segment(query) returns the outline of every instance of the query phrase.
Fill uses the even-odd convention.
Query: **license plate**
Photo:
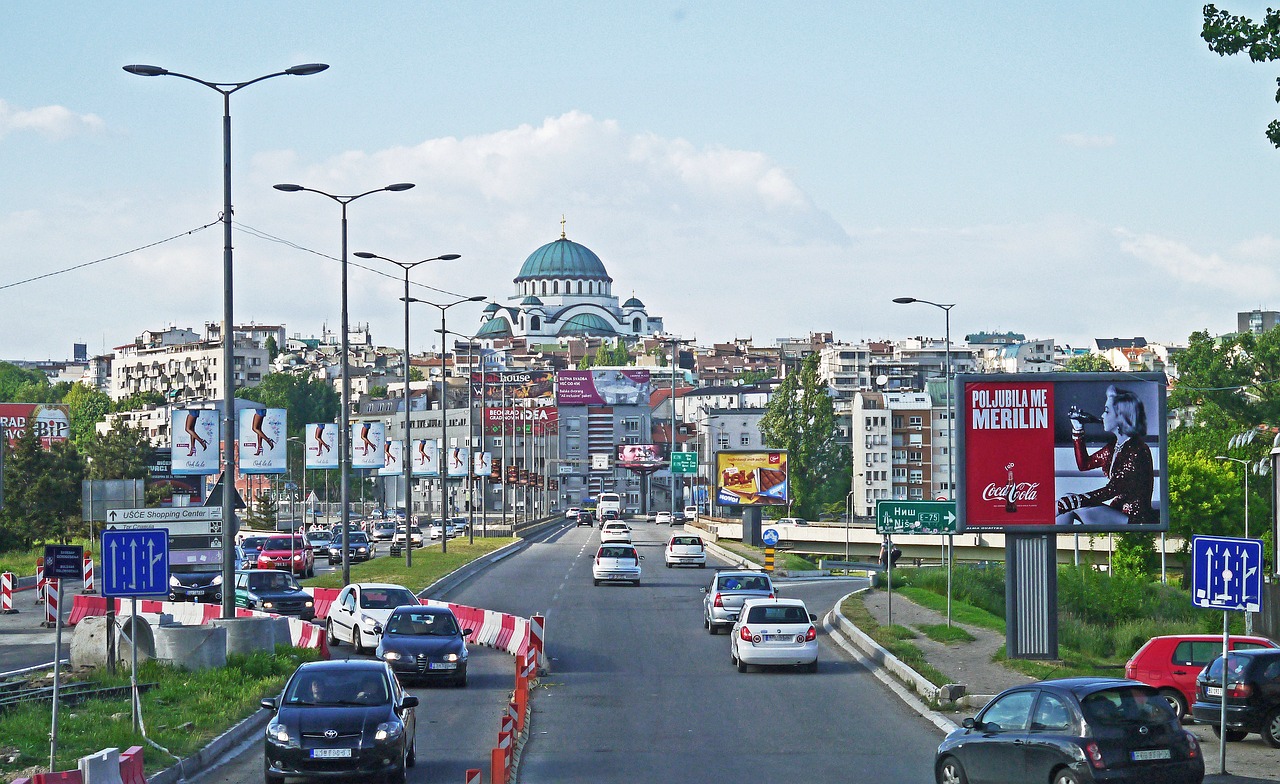
[[[1163,760],[1171,758],[1171,753],[1169,749],[1158,749],[1154,750],[1148,750],[1134,751],[1131,756],[1134,761],[1155,760]]]
[[[1222,695],[1222,690],[1220,686],[1206,686],[1206,696],[1221,697]]]
[[[781,642],[793,640],[793,635],[773,634],[763,635],[764,641],[771,642]]]
[[[436,670],[451,670],[456,669],[457,665],[453,662],[431,662],[429,665],[429,669]]]
[[[352,749],[348,748],[320,748],[311,750],[311,758],[348,758],[352,757]]]
[[[206,592],[203,589],[197,590],[192,590],[188,590],[188,593],[195,596],[202,595]]]

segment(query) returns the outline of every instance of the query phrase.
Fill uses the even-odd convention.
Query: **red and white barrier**
[[[92,553],[86,550],[83,555],[83,587],[82,592],[87,593],[91,593],[95,592],[95,585]]]
[[[5,572],[0,575],[0,614],[12,614],[17,612],[13,607],[13,598],[14,574],[10,572]]]
[[[45,596],[46,594],[45,609],[45,620],[43,625],[50,628],[55,627],[58,621],[59,615],[58,597],[59,585],[59,580],[54,577],[46,581]]]
[[[44,594],[46,587],[44,576],[44,563],[42,558],[37,558],[36,565],[36,585],[35,604],[38,605],[42,604],[44,600]]]
[[[465,784],[482,784],[482,773],[480,769],[468,769],[465,773]]]
[[[537,659],[539,666],[545,663],[543,656],[545,633],[545,618],[541,615],[536,614],[530,617],[530,645],[537,654]]]

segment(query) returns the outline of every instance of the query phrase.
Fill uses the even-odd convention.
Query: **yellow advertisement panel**
[[[788,457],[786,451],[717,452],[716,503],[722,505],[752,506],[767,505],[785,505],[789,502],[788,489]]]

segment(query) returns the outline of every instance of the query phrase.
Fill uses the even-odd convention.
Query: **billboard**
[[[351,467],[357,469],[381,469],[385,462],[385,425],[381,422],[366,422],[352,423],[351,428]]]
[[[171,450],[167,448],[153,449],[148,461],[148,486],[163,488],[160,503],[161,508],[200,506],[203,499],[203,484],[199,479],[191,480],[175,476],[172,471]]]
[[[334,423],[311,423],[306,426],[305,433],[305,469],[335,469],[339,467],[338,453],[336,449],[338,442],[338,425]]]
[[[447,451],[447,476],[451,478],[463,478],[467,477],[470,463],[470,451],[469,447],[463,446],[452,446]]]
[[[414,452],[412,456],[412,475],[420,477],[439,477],[438,448],[438,442],[434,439],[415,439],[414,444]]]
[[[652,389],[649,370],[567,370],[556,372],[556,405],[648,405]]]
[[[617,454],[616,465],[623,468],[642,471],[652,471],[663,467],[667,464],[660,454],[659,447],[654,444],[623,444],[617,446]]]
[[[537,406],[533,407],[501,408],[484,408],[484,425],[486,433],[494,435],[511,435],[517,433],[531,433],[538,435],[553,432],[558,421],[558,408],[547,406]]]
[[[1061,373],[1029,380],[1026,374],[958,375],[957,404],[959,530],[1092,532],[1163,531],[1168,529],[1166,445],[1166,377],[1161,373]]]
[[[69,406],[62,404],[0,403],[0,435],[6,438],[10,450],[16,447],[18,440],[25,436],[29,428],[34,428],[44,449],[48,449],[52,443],[67,441],[70,435],[69,418]]]
[[[474,372],[470,374],[471,378],[472,393],[475,399],[493,405],[501,405],[504,400],[536,400],[549,406],[554,400],[555,375],[553,371],[496,372],[491,371],[486,373]]]
[[[270,409],[263,407],[241,409],[238,414],[238,431],[237,452],[240,472],[247,475],[284,474],[287,469],[287,433],[286,429],[287,411],[283,409]]]
[[[491,452],[486,451],[484,452],[476,452],[473,456],[473,476],[478,477],[490,477],[493,472],[493,456]]]
[[[378,469],[377,476],[395,476],[404,474],[403,451],[403,442],[398,439],[384,441],[383,465]]]
[[[186,409],[174,408],[170,414],[171,468],[173,475],[211,475],[219,473],[219,439],[220,435],[219,412],[212,409]]]
[[[788,488],[788,452],[779,450],[769,451],[722,451],[716,453],[717,479],[716,503],[721,505],[740,506],[786,505],[789,501]]]

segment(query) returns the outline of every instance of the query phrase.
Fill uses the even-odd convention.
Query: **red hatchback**
[[[1154,686],[1171,703],[1180,720],[1188,715],[1188,707],[1195,701],[1197,677],[1202,669],[1222,653],[1222,637],[1218,635],[1188,634],[1155,637],[1148,641],[1130,658],[1125,667],[1125,677]],[[1234,636],[1230,638],[1230,649],[1237,650],[1280,647],[1268,638],[1253,636]]]
[[[261,569],[270,569],[287,570],[304,577],[314,577],[314,549],[304,536],[270,536],[263,542],[258,558],[257,567]]]

